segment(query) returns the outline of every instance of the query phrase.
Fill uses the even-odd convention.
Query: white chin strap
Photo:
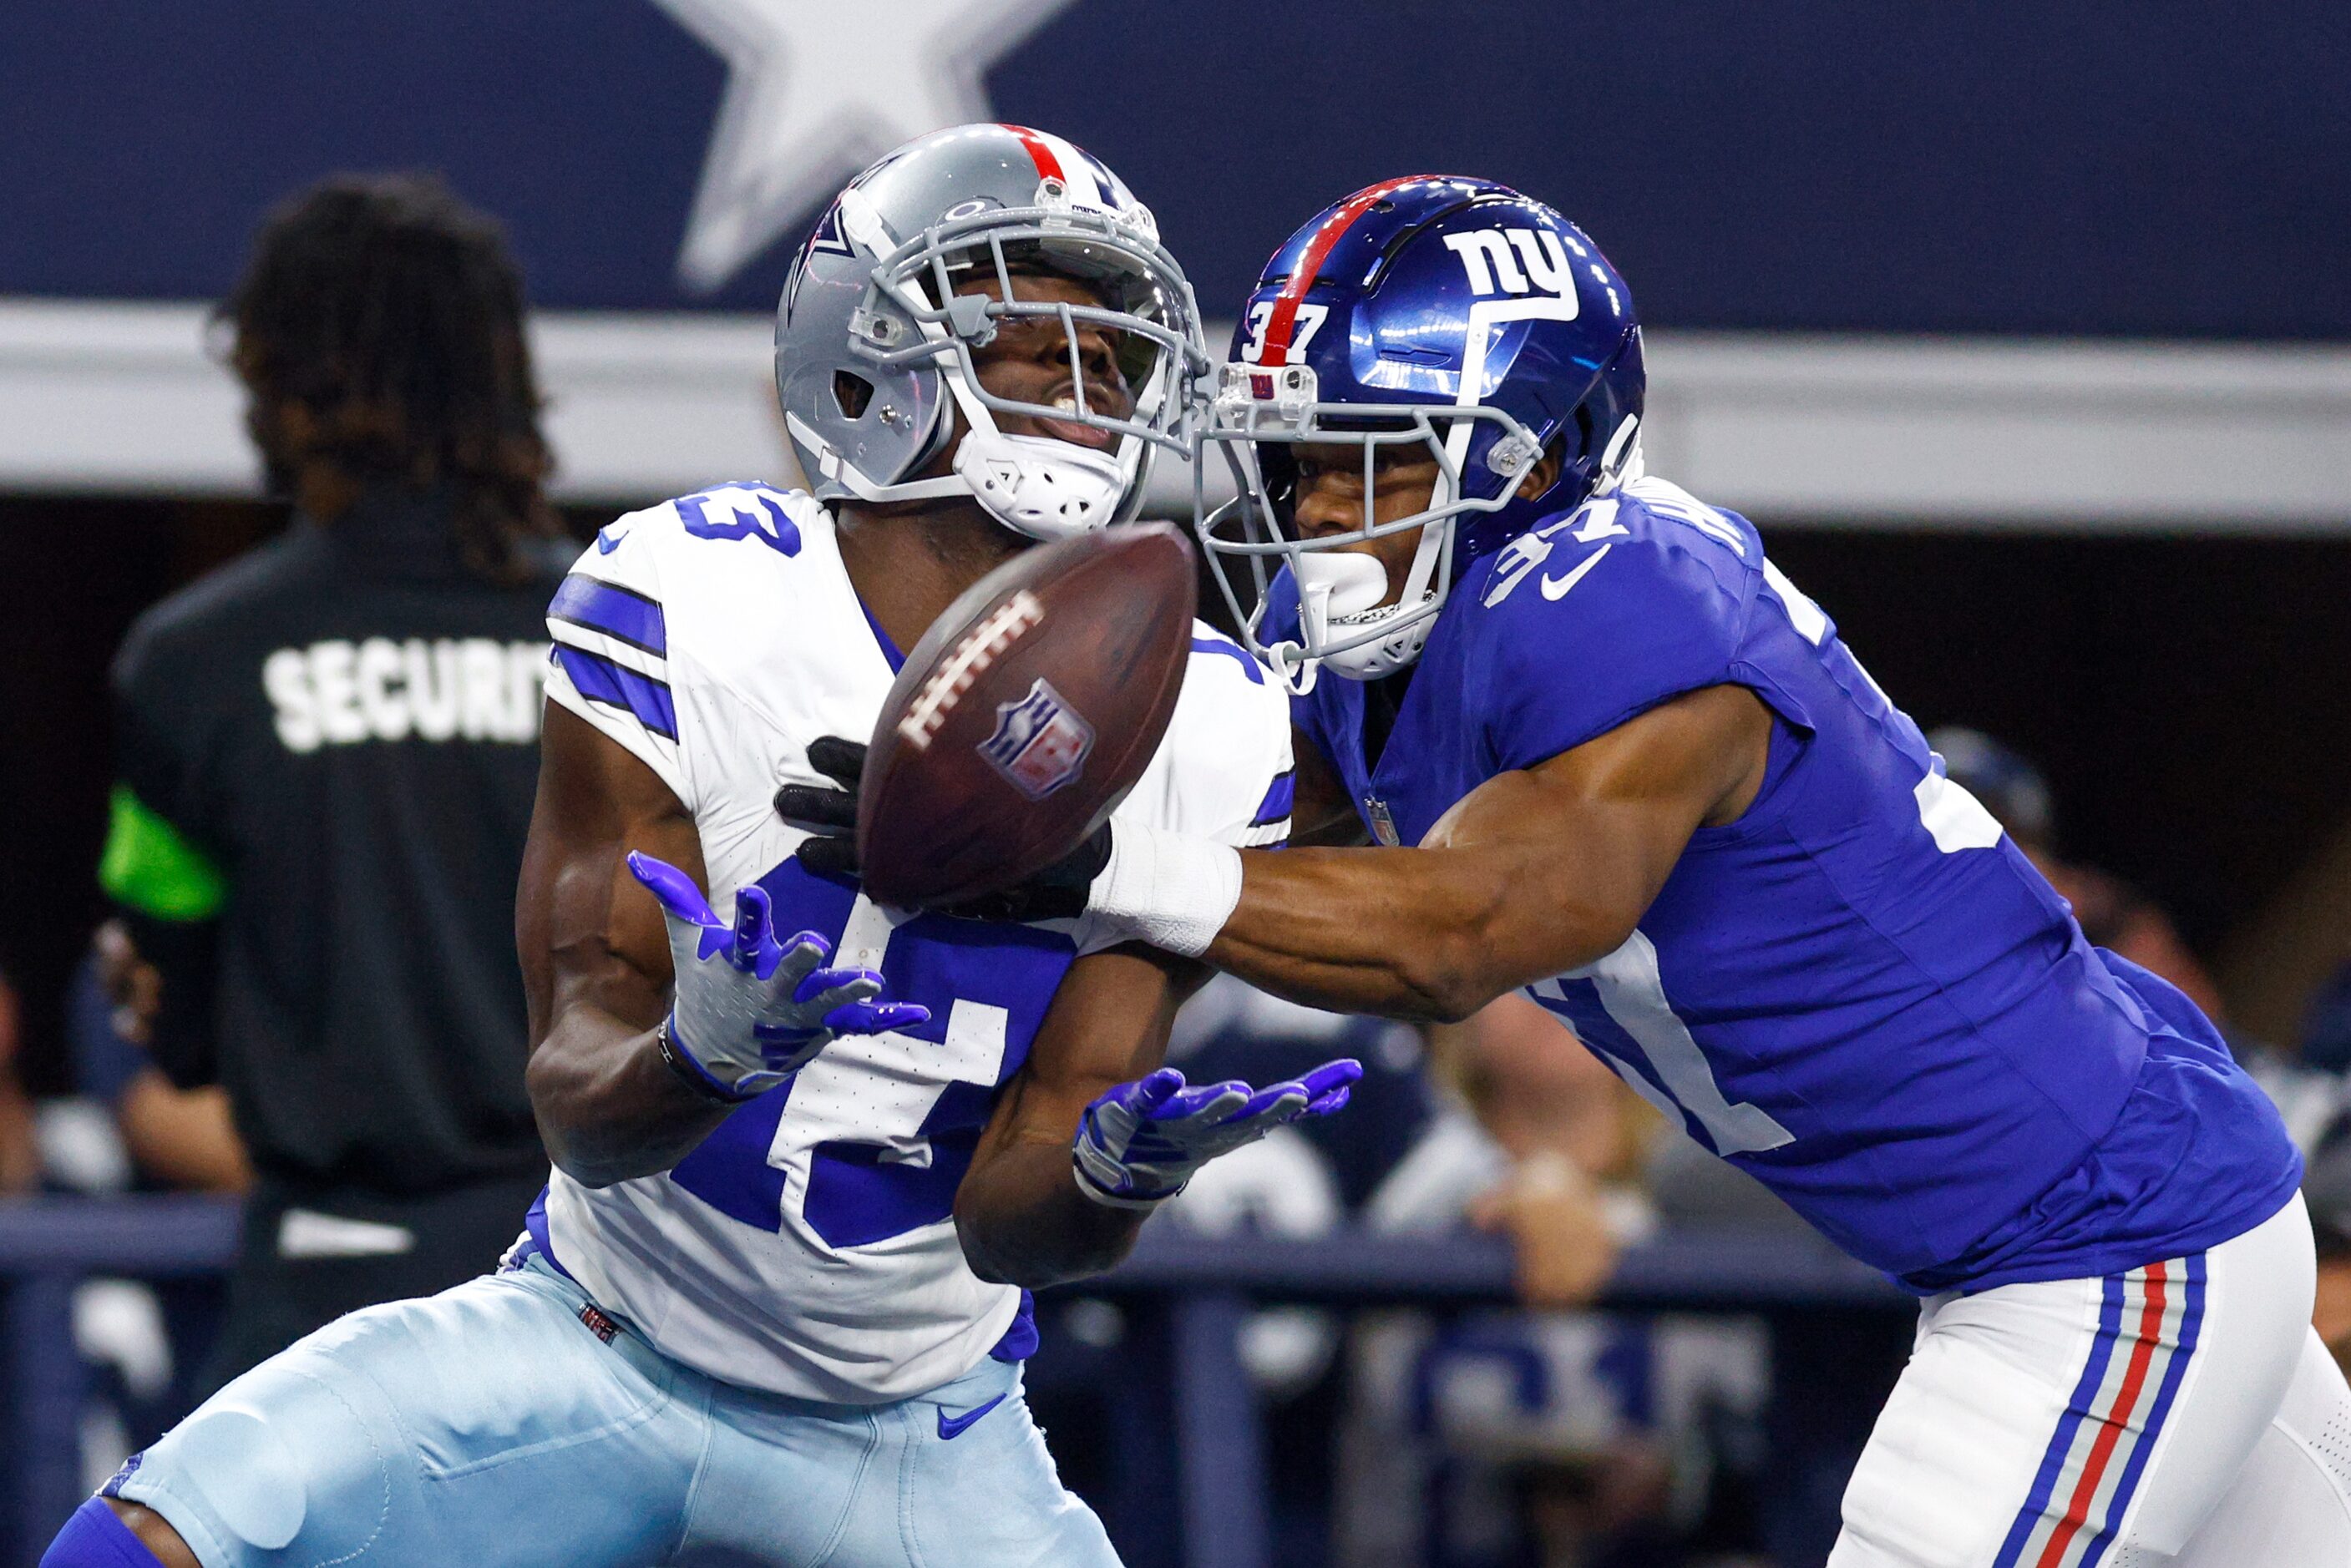
[[[985,429],[975,422],[961,440],[952,469],[979,504],[1004,524],[1027,536],[1048,542],[1106,526],[1117,515],[1127,492],[1129,476],[1118,457],[1051,438],[1002,434],[990,422]]]
[[[1644,452],[1641,442],[1639,415],[1629,415],[1620,422],[1606,446],[1600,463],[1600,477],[1590,493],[1590,497],[1603,497],[1638,482],[1646,473]]]
[[[805,425],[792,420],[793,433],[819,452],[822,472],[869,502],[886,503],[968,495],[998,521],[1025,536],[1047,542],[1105,527],[1115,521],[1139,478],[1142,442],[1123,437],[1117,452],[1104,452],[1053,438],[1005,434],[998,430],[987,407],[965,387],[958,370],[944,367],[939,373],[966,413],[967,426],[947,476],[877,485]]]
[[[1389,586],[1386,568],[1376,557],[1353,550],[1304,552],[1295,558],[1293,569],[1300,587],[1302,642],[1308,653],[1338,641],[1354,645],[1319,656],[1317,661],[1346,680],[1374,680],[1413,664],[1419,655],[1435,621],[1432,582],[1452,536],[1452,520],[1447,517],[1425,526],[1403,590],[1394,605],[1381,606]],[[1364,637],[1378,626],[1410,616],[1409,622],[1385,637]]]
[[[1424,525],[1405,582],[1393,605],[1374,609],[1387,586],[1384,567],[1377,573],[1379,592],[1352,616],[1332,597],[1332,607],[1319,632],[1322,641],[1351,641],[1382,622],[1403,621],[1393,633],[1322,656],[1321,660],[1347,680],[1374,680],[1412,665],[1421,654],[1449,583],[1448,559],[1455,519],[1448,515]],[[1470,421],[1455,421],[1446,438],[1446,463],[1434,486],[1428,510],[1438,511],[1451,504],[1457,493],[1453,476],[1461,471],[1472,432]],[[1305,579],[1302,568],[1318,556],[1299,556],[1302,599]],[[1307,641],[1309,650],[1320,646],[1311,635]]]
[[[790,417],[792,433],[817,454],[823,477],[841,483],[861,499],[877,504],[969,496],[1002,524],[1024,535],[1047,542],[1106,526],[1116,518],[1132,483],[1127,464],[1117,457],[1050,438],[1000,434],[990,422],[967,431],[948,475],[887,485],[875,483],[841,456],[818,432]]]
[[[1129,493],[1140,482],[1144,443],[1131,436],[1119,438],[1115,452],[1104,452],[1048,437],[1008,435],[999,431],[988,408],[967,383],[958,365],[947,358],[936,370],[964,415],[967,427],[948,475],[887,484],[875,483],[799,422],[791,421],[794,433],[818,452],[823,472],[865,500],[879,503],[968,495],[1002,524],[1025,536],[1048,542],[1107,526],[1115,520]],[[870,260],[889,253],[894,242],[864,193],[852,187],[840,198],[845,234],[861,256]],[[925,338],[937,345],[949,341],[946,328],[916,314]],[[902,306],[922,302],[901,298]]]

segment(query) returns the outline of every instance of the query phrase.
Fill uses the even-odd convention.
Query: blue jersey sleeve
[[[1578,746],[1685,691],[1741,679],[1735,669],[1760,576],[1761,546],[1750,525],[1708,508],[1697,521],[1628,496],[1598,502],[1517,540],[1473,581],[1482,657],[1472,660],[1472,706],[1484,722],[1486,745],[1497,771],[1529,767]]]

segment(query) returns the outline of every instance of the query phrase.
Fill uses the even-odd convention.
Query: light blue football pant
[[[607,1344],[580,1314],[590,1303],[582,1289],[534,1257],[517,1270],[470,1282],[438,1296],[371,1308],[343,1318],[231,1383],[128,1467],[106,1490],[160,1512],[208,1568],[381,1564],[419,1568],[643,1568],[665,1563],[791,1568],[995,1568],[1018,1564],[1116,1568],[1117,1559],[1095,1515],[1064,1488],[1022,1397],[1019,1366],[993,1362],[924,1396],[880,1407],[830,1405],[764,1394],[721,1383],[665,1357],[624,1326]]]

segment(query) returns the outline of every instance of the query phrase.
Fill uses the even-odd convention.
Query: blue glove
[[[1208,1160],[1259,1139],[1273,1128],[1307,1116],[1327,1116],[1343,1106],[1364,1069],[1353,1058],[1325,1063],[1301,1077],[1258,1090],[1237,1081],[1187,1088],[1181,1071],[1164,1067],[1137,1082],[1119,1085],[1092,1101],[1081,1119],[1072,1151],[1079,1185],[1090,1199],[1116,1207],[1148,1209],[1180,1191],[1195,1171]]]
[[[931,1017],[923,1005],[881,1001],[884,980],[873,970],[821,968],[831,945],[813,931],[803,931],[779,943],[773,933],[769,895],[755,885],[737,892],[734,926],[720,922],[691,877],[669,864],[633,851],[626,858],[630,869],[663,906],[675,974],[673,1010],[666,1025],[670,1045],[680,1059],[725,1097],[748,1099],[775,1086],[814,1058],[836,1034],[872,1034],[919,1024]]]

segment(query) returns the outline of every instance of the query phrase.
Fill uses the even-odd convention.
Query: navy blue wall
[[[1648,320],[1676,326],[2351,338],[2351,118],[2342,105],[2351,9],[2334,0],[2223,7],[2170,0],[2090,7],[1998,0],[1891,6],[1857,0],[1687,0],[1609,5],[1495,0],[1080,0],[1004,59],[988,78],[998,114],[1060,130],[1111,161],[1156,209],[1213,313],[1238,296],[1277,240],[1327,200],[1377,177],[1425,169],[1479,172],[1519,183],[1582,220],[1631,277]],[[539,301],[566,306],[766,308],[785,266],[780,246],[710,301],[681,294],[672,268],[726,74],[718,59],[648,0],[399,0],[325,7],[307,0],[79,0],[0,10],[0,293],[208,298],[227,284],[257,214],[286,189],[335,167],[435,167],[512,224]]]

